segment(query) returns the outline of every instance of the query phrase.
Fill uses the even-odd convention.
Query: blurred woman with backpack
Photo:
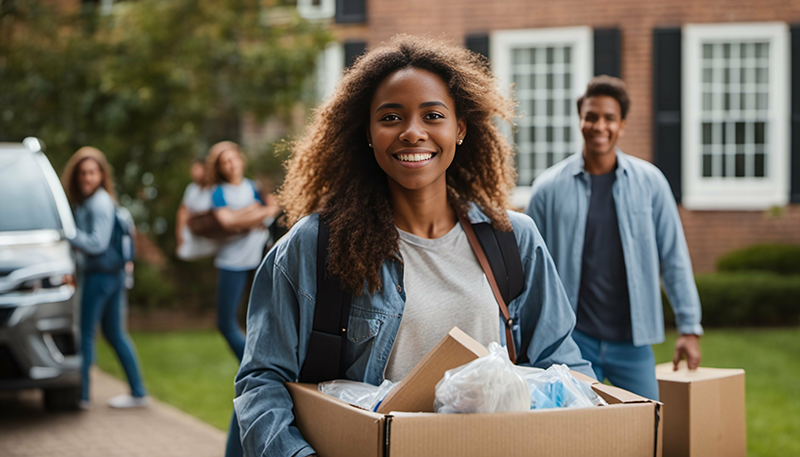
[[[62,176],[62,182],[74,212],[78,234],[69,242],[83,254],[82,268],[83,280],[80,321],[82,365],[81,369],[82,379],[81,409],[89,409],[89,371],[94,359],[94,329],[99,320],[104,335],[116,353],[125,372],[131,388],[131,394],[118,396],[109,400],[109,407],[124,408],[146,406],[148,401],[142,381],[134,347],[124,327],[124,318],[120,298],[124,285],[124,270],[126,261],[130,261],[123,246],[127,228],[117,217],[112,172],[104,154],[94,147],[82,147],[69,159]]]

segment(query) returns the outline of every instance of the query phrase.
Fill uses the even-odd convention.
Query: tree
[[[295,14],[284,15],[282,21],[266,20],[270,11],[255,0],[144,0],[116,2],[109,14],[103,14],[90,3],[73,12],[58,11],[42,0],[0,0],[0,140],[18,141],[27,136],[38,136],[47,144],[47,153],[58,171],[73,152],[83,145],[92,145],[105,152],[115,169],[120,202],[130,208],[142,228],[152,227],[159,244],[171,253],[173,231],[169,229],[187,179],[190,160],[204,154],[210,144],[221,139],[238,140],[240,120],[246,113],[260,119],[285,115],[307,95],[307,82],[314,69],[317,57],[330,37],[323,27],[307,22]]]

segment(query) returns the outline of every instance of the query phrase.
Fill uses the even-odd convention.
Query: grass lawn
[[[145,385],[150,395],[179,408],[222,430],[227,430],[233,409],[232,402],[234,395],[233,381],[238,367],[236,358],[219,332],[210,330],[193,330],[187,331],[153,332],[137,332],[132,334],[141,362]],[[97,362],[101,369],[124,380],[125,376],[113,351],[104,340],[98,341]]]
[[[800,456],[800,328],[788,329],[710,329],[701,341],[704,366],[727,368],[744,368],[746,372],[748,454],[752,456]],[[227,429],[232,409],[233,388],[232,382],[237,366],[235,358],[217,331],[140,332],[132,334],[142,362],[146,386],[152,395],[185,411],[223,430]],[[98,343],[98,364],[103,370],[124,379],[120,366],[107,344]],[[658,363],[671,361],[676,334],[670,332],[665,343],[654,347]]]

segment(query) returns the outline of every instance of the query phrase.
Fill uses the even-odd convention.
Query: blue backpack
[[[119,213],[116,209],[110,243],[108,248],[103,252],[98,255],[86,255],[86,271],[113,273],[122,271],[126,262],[133,260],[133,244],[130,225],[125,222]]]

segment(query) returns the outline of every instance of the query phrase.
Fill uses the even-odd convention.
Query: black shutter
[[[469,50],[482,55],[488,59],[490,56],[489,42],[489,38],[488,34],[470,34],[465,39],[465,47]]]
[[[656,28],[653,35],[653,161],[667,177],[676,201],[681,202],[682,129],[681,122],[681,89],[682,69],[681,60],[682,32],[680,28]]]
[[[791,156],[791,180],[790,201],[793,203],[800,203],[800,24],[796,24],[791,26],[790,52],[791,56],[791,72],[790,77],[791,85],[790,89],[791,95],[791,138],[790,142],[791,146],[790,150]]]
[[[617,77],[621,77],[620,64],[621,40],[620,30],[617,28],[611,28],[607,29],[594,29],[594,75],[607,75]]]
[[[336,14],[335,19],[337,23],[362,23],[366,22],[366,0],[336,0]]]
[[[357,57],[358,57],[364,53],[366,49],[366,42],[362,41],[349,41],[344,43],[344,68],[350,67],[355,61]]]

